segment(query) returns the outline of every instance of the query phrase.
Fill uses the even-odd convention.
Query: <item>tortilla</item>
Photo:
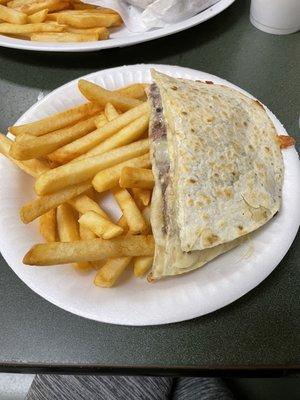
[[[199,267],[217,256],[239,244],[247,234],[264,225],[280,209],[283,172],[283,163],[275,129],[264,108],[260,103],[231,88],[224,86],[173,78],[153,71],[152,75],[155,82],[150,88],[149,97],[152,107],[150,126],[150,147],[155,186],[152,199],[151,222],[156,245],[156,252],[152,274],[154,278],[182,273]]]

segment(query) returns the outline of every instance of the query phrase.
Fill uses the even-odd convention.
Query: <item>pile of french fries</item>
[[[34,189],[38,197],[20,208],[20,218],[25,225],[38,218],[40,231],[46,242],[32,247],[22,261],[27,265],[52,265],[70,263],[78,270],[83,271],[97,269],[94,281],[97,286],[111,287],[131,264],[136,277],[143,277],[151,267],[153,260],[154,244],[149,217],[150,211],[151,191],[154,185],[149,156],[148,130],[150,109],[145,94],[146,84],[134,84],[111,92],[87,80],[79,80],[78,87],[87,102],[34,122],[8,128],[10,133],[14,136],[14,141],[0,134],[0,152],[25,172],[35,178]],[[99,205],[97,194],[110,190],[122,212],[121,218],[116,222]]]
[[[104,40],[109,38],[109,32],[108,28],[118,27],[122,25],[122,20],[119,14],[114,10],[82,3],[80,0],[0,0],[0,34],[14,37],[22,39],[44,42],[83,42]]]

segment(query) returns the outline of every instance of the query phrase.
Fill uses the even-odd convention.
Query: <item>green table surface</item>
[[[14,273],[2,258],[0,264],[0,371],[44,371],[165,374],[172,373],[202,374],[251,371],[286,371],[299,369],[299,336],[297,332],[297,319],[299,315],[299,240],[296,239],[285,257],[271,275],[256,288],[234,303],[209,315],[185,322],[161,326],[143,327],[127,327],[99,323],[76,316],[51,304],[30,290]],[[276,114],[291,135],[299,139],[299,69],[300,61],[299,34],[280,36],[266,34],[253,27],[249,21],[249,1],[239,0],[218,16],[203,24],[175,35],[132,47],[89,53],[54,54],[29,52],[0,48],[0,131],[5,132],[7,127],[12,124],[36,101],[40,92],[46,93],[73,79],[94,71],[126,64],[145,63],[173,64],[205,71],[219,76],[245,89],[258,98]]]

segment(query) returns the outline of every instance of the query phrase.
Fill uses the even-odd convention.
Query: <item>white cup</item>
[[[257,28],[267,33],[283,35],[284,34],[288,34],[296,32],[300,29],[300,0],[251,0],[250,18],[251,23]]]

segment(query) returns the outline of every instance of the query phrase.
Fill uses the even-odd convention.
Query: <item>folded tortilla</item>
[[[214,258],[238,245],[246,235],[264,225],[280,209],[283,174],[283,163],[275,129],[264,108],[258,101],[251,99],[237,91],[226,86],[174,78],[152,70],[154,82],[151,86],[148,95],[152,108],[150,124],[150,151],[155,182],[151,210],[151,223],[156,245],[156,251],[151,276],[155,278],[183,273],[198,268]]]

